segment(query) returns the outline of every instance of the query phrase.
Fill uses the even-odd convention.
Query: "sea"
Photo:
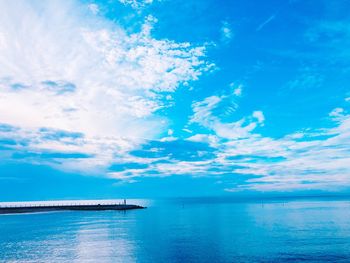
[[[350,200],[309,199],[265,200],[236,200],[220,198],[178,198],[176,199],[146,200],[127,200],[129,202],[147,206],[146,209],[123,211],[69,211],[0,215],[0,262],[153,262],[327,262],[350,262]]]

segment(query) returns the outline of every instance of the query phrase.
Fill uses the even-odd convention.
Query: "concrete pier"
[[[124,204],[109,203],[111,204],[105,203],[96,203],[90,204],[82,203],[84,204],[77,203],[69,204],[63,203],[61,204],[56,202],[55,204],[34,204],[12,205],[0,205],[0,214],[23,213],[43,212],[50,211],[74,210],[83,211],[89,211],[112,210],[122,210],[141,209],[146,208],[141,206],[137,205],[122,203]]]

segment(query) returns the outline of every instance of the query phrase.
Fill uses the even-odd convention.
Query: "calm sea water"
[[[313,262],[350,262],[350,201],[300,201],[278,202],[248,202],[242,203],[218,202],[196,199],[198,200],[149,202],[147,209],[122,212],[114,211],[90,212],[55,212],[34,214],[0,215],[0,262],[298,262],[302,261]]]

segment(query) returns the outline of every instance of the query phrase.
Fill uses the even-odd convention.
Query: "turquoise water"
[[[305,201],[241,203],[217,202],[197,199],[197,200],[150,202],[147,209],[122,212],[114,211],[88,212],[57,212],[33,214],[7,215],[0,215],[0,262],[302,262],[350,262],[350,201]]]

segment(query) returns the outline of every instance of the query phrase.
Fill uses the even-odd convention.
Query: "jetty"
[[[49,202],[42,202],[44,203],[36,202],[21,203],[1,204],[0,202],[0,214],[25,213],[43,212],[54,211],[62,211],[66,210],[75,211],[90,211],[113,210],[124,210],[141,209],[146,208],[139,205],[131,204],[127,204],[125,199],[123,203],[119,203],[111,202],[112,203],[104,202],[93,202],[89,203],[85,201],[83,202],[76,201],[74,202],[69,202],[61,201],[63,202],[56,201],[51,203]]]

